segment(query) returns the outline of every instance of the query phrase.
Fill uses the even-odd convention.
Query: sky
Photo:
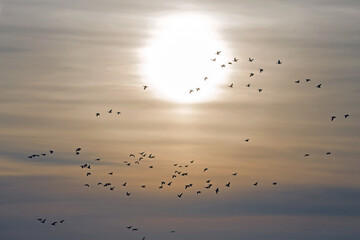
[[[132,1],[118,0],[0,0],[0,238],[9,240],[116,239],[198,240],[239,239],[347,240],[360,239],[360,58],[360,2],[350,0],[228,1],[200,0],[171,1],[165,0]],[[147,153],[139,165],[135,163],[141,152]],[[112,182],[113,191],[97,182]],[[205,190],[206,180],[211,180],[212,187]],[[28,159],[33,153],[47,155]],[[174,173],[175,169],[189,175],[184,176]],[[91,169],[80,168],[85,163],[91,165]],[[126,226],[134,226],[138,231],[127,230]],[[37,218],[47,218],[46,223],[39,222]],[[188,184],[194,184],[188,190],[183,187]],[[77,156],[75,148],[82,149]],[[159,190],[162,181],[167,183]],[[49,223],[58,221],[55,227]],[[150,152],[155,158],[148,158]]]

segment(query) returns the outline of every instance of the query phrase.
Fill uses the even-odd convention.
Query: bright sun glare
[[[142,73],[144,77],[144,83],[160,97],[173,102],[186,103],[202,102],[212,100],[219,93],[218,89],[220,84],[225,85],[225,80],[229,73],[228,68],[221,68],[221,64],[224,64],[231,60],[225,45],[217,34],[215,22],[211,18],[196,14],[178,14],[159,19],[150,39],[146,47],[142,52],[143,66]],[[221,51],[221,55],[216,55],[216,51]],[[214,57],[217,61],[211,61]],[[205,76],[209,79],[204,81]],[[193,92],[189,93],[191,89]]]

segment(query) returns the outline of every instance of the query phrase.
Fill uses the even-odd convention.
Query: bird
[[[222,68],[226,67],[226,65],[224,64],[222,64],[221,67]]]
[[[66,220],[60,220],[60,223],[62,223]]]
[[[232,65],[232,62],[228,62],[229,65]]]
[[[183,194],[184,193],[181,193],[177,195],[180,199],[181,198]]]
[[[212,181],[210,180],[206,180],[206,183],[210,183]]]
[[[173,231],[172,229],[171,233],[175,233],[174,229]]]
[[[83,186],[90,187],[90,185],[88,184],[86,184]]]
[[[326,155],[330,155],[331,153],[332,152],[327,152]]]
[[[166,185],[171,186],[172,182],[170,182]]]
[[[226,183],[228,184],[225,184],[226,187],[230,187],[230,182]]]
[[[237,175],[237,171],[236,173],[234,173],[231,175],[236,176]]]
[[[233,88],[233,83],[232,83],[227,87]]]
[[[261,91],[262,93],[262,89],[258,89],[259,94]]]
[[[148,157],[149,158],[155,158],[155,156],[150,153]]]
[[[261,67],[259,70],[260,74],[261,73],[264,71]]]
[[[203,172],[207,171],[208,169],[209,168],[204,168]]]
[[[76,152],[82,151],[81,150],[80,146],[79,148],[76,149]]]
[[[331,121],[333,121],[336,117],[337,116],[331,116]]]
[[[126,192],[126,195],[129,196],[132,194],[130,192]]]
[[[49,153],[52,154],[55,152],[53,150],[49,150]]]
[[[210,185],[204,187],[204,188],[209,189],[212,187],[212,184],[208,184]]]
[[[282,64],[282,62],[283,61],[279,60],[278,59],[277,64]]]
[[[97,185],[102,185],[102,183],[100,182],[98,182]]]
[[[100,161],[102,159],[100,158],[96,158],[95,161]]]
[[[112,109],[111,108],[108,112],[108,113],[112,113]]]
[[[112,175],[113,175],[113,172],[110,172],[107,174]]]
[[[208,78],[209,77],[204,77],[204,81],[206,81]]]
[[[38,218],[37,220],[41,222],[42,220],[42,218]]]
[[[304,80],[306,80],[306,82],[310,82],[312,80],[308,78]]]
[[[251,84],[248,84],[245,86],[250,87]]]
[[[145,85],[143,87],[144,91],[145,90],[149,87]]]
[[[196,88],[196,91],[199,91],[200,89],[201,88]]]
[[[246,139],[243,141],[248,142],[249,142],[250,139]]]
[[[214,59],[211,59],[211,61],[216,61],[216,58],[212,58]]]
[[[250,75],[249,73],[250,77],[254,76],[254,73],[250,73]]]
[[[300,80],[296,80],[298,81],[295,81],[295,83],[300,83]]]
[[[112,192],[113,191],[115,187],[111,187],[109,188]]]
[[[251,62],[253,62],[254,59],[252,59],[249,57],[248,61]]]
[[[129,226],[125,228],[130,229],[134,226]]]
[[[190,94],[195,90],[190,89],[189,91],[189,95]]]
[[[122,112],[117,112],[118,115],[122,114],[120,113]]]
[[[201,192],[202,191],[197,191],[196,194],[200,194]]]
[[[127,182],[125,182],[121,185],[123,186],[126,186]]]
[[[219,188],[216,188],[215,191],[217,195],[219,192]]]
[[[235,62],[237,62],[239,60],[239,58],[238,60],[235,56],[233,60]]]
[[[137,228],[133,228],[132,231],[137,231],[139,229]]]
[[[85,175],[88,176],[92,174],[89,172]]]
[[[307,153],[303,155],[305,156],[303,157],[309,157],[311,155]]]
[[[216,54],[216,55],[220,55],[221,51],[217,51]]]
[[[277,182],[274,182],[271,184],[276,185],[277,185]]]
[[[151,166],[150,164],[149,168],[153,168],[152,164]]]
[[[257,186],[258,184],[258,182],[256,182],[252,185]]]
[[[349,114],[346,114],[344,115],[345,119],[349,117]]]
[[[321,85],[323,84],[320,84],[315,87],[320,88],[321,88]]]
[[[189,162],[192,163],[195,161],[193,160],[191,161]]]
[[[141,239],[144,240],[145,240],[145,236]]]
[[[50,224],[54,226],[56,226],[54,225],[58,222],[56,221]]]
[[[143,185],[140,187],[144,188],[147,186]]]
[[[46,219],[45,217],[41,222],[41,223],[45,223]]]
[[[96,113],[96,117],[100,116],[100,113]]]

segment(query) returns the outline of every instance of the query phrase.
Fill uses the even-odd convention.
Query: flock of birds
[[[219,194],[222,188],[231,188],[232,180],[227,179],[226,182],[219,184],[214,182],[207,173],[209,170],[207,167],[194,174],[200,174],[204,179],[201,184],[195,184],[189,180],[186,184],[182,185],[177,183],[177,179],[182,178],[189,179],[190,172],[191,166],[195,164],[193,159],[185,164],[174,163],[167,177],[159,183],[157,187],[158,191],[176,187],[183,189],[176,193],[177,198],[181,198],[187,194],[194,194],[195,196],[203,193],[203,191],[210,191],[216,194]],[[127,167],[137,167],[141,165],[146,165],[146,168],[152,169],[156,166],[152,162],[156,156],[151,153],[149,154],[143,151],[136,154],[134,153],[130,153],[127,160],[123,161],[123,164]],[[124,189],[125,196],[129,197],[133,196],[129,186],[131,184],[126,181],[114,183],[105,179],[96,179],[97,181],[96,187],[100,186],[109,189],[109,191],[115,191],[118,189]],[[100,158],[95,158],[92,163],[88,162],[81,164],[80,166],[85,172],[86,179],[93,178],[92,166],[102,159]],[[226,64],[221,64],[220,67],[224,68],[228,65],[238,62],[238,58],[235,57]],[[48,155],[47,153],[27,155],[29,159]],[[139,228],[132,225],[125,227],[130,231],[135,232],[139,231]],[[75,149],[75,156],[80,155],[83,148],[79,147]],[[66,220],[62,219],[63,220],[51,222],[52,227],[59,223],[62,224]],[[114,111],[111,109],[106,111],[109,114],[115,113],[115,114],[120,115],[121,111]],[[47,223],[47,218],[37,218],[38,221],[43,224]],[[227,177],[232,178],[237,177],[237,172],[233,172]],[[200,91],[201,88],[189,89],[190,94],[196,91]],[[108,171],[107,174],[108,177],[115,175],[115,171]],[[144,184],[140,184],[136,187],[143,189],[148,187]],[[90,189],[92,187],[90,183],[85,183],[83,186]],[[259,180],[251,184],[256,188],[259,184]],[[249,78],[253,77],[256,73],[253,72],[249,73]],[[274,186],[278,185],[277,180],[270,183]],[[250,63],[254,62],[254,58],[247,58]],[[279,65],[283,63],[280,59],[275,63]],[[307,83],[311,82],[310,77],[304,80]],[[101,113],[96,111],[95,116],[100,117]],[[263,68],[259,68],[259,73],[265,72]],[[147,85],[143,85],[143,90],[149,89]],[[335,120],[337,116],[331,116],[331,121]],[[309,157],[310,153],[305,153],[303,157]],[[321,88],[322,84],[320,83],[314,87]],[[344,118],[347,119],[350,115],[345,113]],[[233,88],[235,84],[231,83],[228,87]],[[251,139],[247,138],[243,140],[248,143]],[[218,51],[214,54],[220,55],[222,51]],[[300,84],[301,80],[296,80],[295,83]],[[54,150],[49,150],[49,154],[53,154]],[[216,62],[216,57],[211,59],[211,61]],[[146,240],[146,236],[142,236],[142,240]],[[250,87],[252,85],[247,83],[246,87]],[[330,155],[332,152],[326,152],[326,155]],[[204,77],[204,81],[208,80],[208,77]],[[175,233],[175,230],[171,230],[170,233]],[[260,88],[256,91],[263,92]]]

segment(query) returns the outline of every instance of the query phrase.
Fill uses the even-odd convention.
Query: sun
[[[221,65],[226,63],[232,59],[228,54],[229,52],[225,44],[217,33],[216,27],[217,27],[216,21],[206,16],[192,13],[176,14],[158,19],[145,48],[141,50],[141,58],[143,61],[141,65],[141,72],[144,82],[159,97],[166,100],[181,103],[192,103],[209,101],[215,99],[219,92],[220,86],[226,84],[226,79],[229,74],[229,67],[221,68]],[[219,55],[215,53],[221,51]]]

